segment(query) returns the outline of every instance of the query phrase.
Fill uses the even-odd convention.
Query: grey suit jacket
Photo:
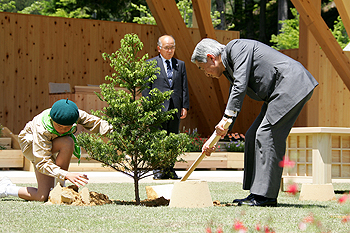
[[[226,109],[239,112],[242,106],[243,100],[246,94],[253,99],[260,101],[265,101],[268,105],[268,109],[266,116],[269,122],[273,125],[287,113],[319,84],[310,73],[298,62],[270,47],[257,41],[245,39],[238,39],[232,41],[227,44],[221,55],[223,64],[226,68],[225,75],[228,78],[232,85],[229,98]]]
[[[149,60],[157,60],[157,66],[160,67],[160,72],[157,76],[153,83],[149,83],[150,89],[146,89],[142,93],[143,96],[149,96],[150,90],[154,88],[158,88],[162,92],[173,90],[173,95],[172,93],[171,99],[174,103],[174,107],[178,109],[177,116],[180,117],[181,112],[181,108],[189,109],[190,105],[189,104],[189,95],[187,77],[186,69],[185,64],[183,61],[173,58],[171,59],[173,71],[172,86],[170,86],[167,76],[167,74],[162,61],[162,59],[159,55]],[[164,106],[163,111],[168,111],[170,104],[170,100],[168,100],[163,103]]]

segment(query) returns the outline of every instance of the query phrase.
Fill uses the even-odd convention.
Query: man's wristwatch
[[[226,114],[224,114],[224,117],[228,119],[233,119],[234,117],[235,116],[230,116]]]

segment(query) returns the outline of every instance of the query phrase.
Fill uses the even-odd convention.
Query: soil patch
[[[165,199],[162,195],[161,197],[154,199],[148,199],[142,200],[140,201],[140,205],[145,206],[151,207],[164,206],[168,206],[170,201],[171,200]],[[112,201],[114,204],[125,205],[136,205],[136,200],[130,201],[114,200]]]
[[[49,198],[45,204],[57,204],[79,206],[91,206],[108,204],[129,205],[136,205],[136,201],[110,200],[108,196],[104,194],[95,192],[93,191],[89,191],[87,187],[82,188],[80,193],[77,186],[73,185],[67,187],[63,187],[58,183],[55,188],[50,191]],[[161,197],[154,199],[149,199],[141,200],[140,203],[141,206],[153,207],[162,206],[168,206],[170,201],[169,199],[165,199],[162,195]],[[236,206],[231,203],[221,203],[217,200],[213,201],[213,206]]]
[[[91,192],[85,187],[79,192],[77,186],[73,185],[67,187],[63,187],[58,183],[50,192],[48,201],[44,204],[61,204],[77,206],[93,206],[98,205],[111,204],[112,202],[107,195],[91,191]]]

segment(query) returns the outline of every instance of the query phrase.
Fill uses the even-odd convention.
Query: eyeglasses
[[[175,48],[175,46],[170,46],[172,47],[161,47],[162,49],[167,50],[174,50]]]

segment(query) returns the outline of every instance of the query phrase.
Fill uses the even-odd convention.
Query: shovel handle
[[[205,156],[205,154],[203,151],[191,166],[188,171],[187,171],[185,175],[180,181],[186,181],[187,179],[195,169],[198,166]],[[214,146],[219,140],[221,136],[217,135],[215,130],[209,139],[208,139],[210,143],[209,142],[209,146],[210,148]],[[232,123],[232,119],[228,119],[224,126],[224,129],[227,129],[230,125]]]

